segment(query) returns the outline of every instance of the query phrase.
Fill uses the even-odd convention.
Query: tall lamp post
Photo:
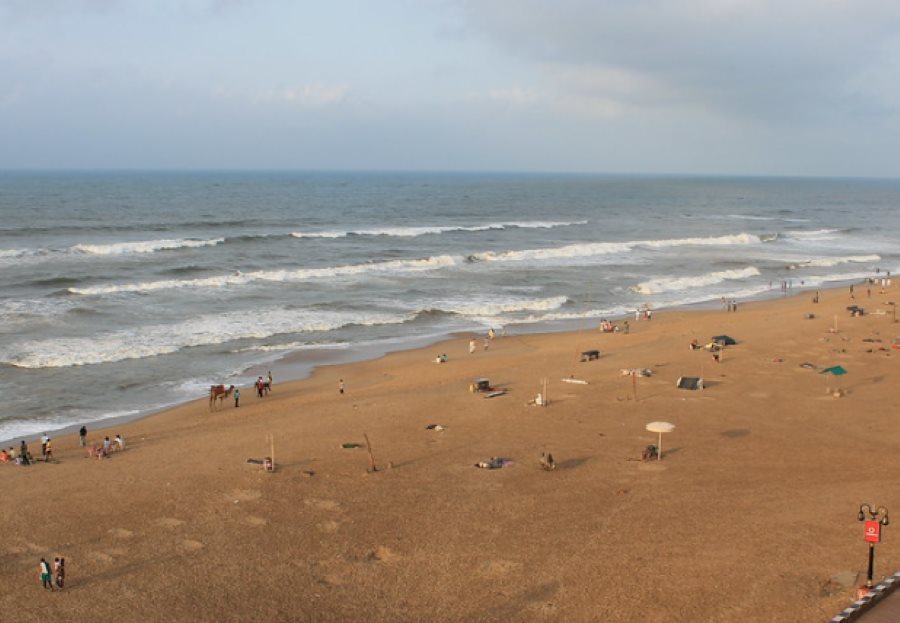
[[[857,517],[859,521],[865,522],[865,539],[869,545],[868,568],[866,586],[868,588],[872,588],[874,565],[874,545],[881,542],[882,534],[882,526],[887,526],[889,523],[888,511],[885,506],[880,506],[874,509],[871,505],[865,503],[860,506],[859,512]]]

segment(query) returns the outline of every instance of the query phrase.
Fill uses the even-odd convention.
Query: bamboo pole
[[[364,437],[366,442],[368,454],[370,459],[371,469],[372,472],[376,472],[378,471],[372,447],[369,439],[366,433],[364,433]]]

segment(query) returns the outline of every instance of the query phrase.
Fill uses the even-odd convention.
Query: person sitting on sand
[[[125,441],[123,437],[121,435],[117,434],[114,439],[118,451],[124,451],[125,447]]]
[[[0,462],[1,462],[5,463],[10,461],[10,457],[6,450],[4,449],[5,450],[0,450]]]

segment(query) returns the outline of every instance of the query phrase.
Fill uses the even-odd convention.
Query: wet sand
[[[651,321],[629,319],[631,333],[578,332],[500,337],[470,356],[467,336],[365,362],[319,368],[308,380],[279,384],[262,400],[246,387],[238,410],[230,402],[211,414],[205,399],[108,430],[90,431],[91,442],[122,432],[129,448],[103,461],[85,458],[74,435],[54,439],[55,464],[0,465],[4,501],[0,525],[0,608],[20,620],[521,621],[823,621],[854,598],[855,589],[831,578],[864,577],[867,551],[856,514],[862,501],[899,509],[894,476],[900,471],[900,430],[896,425],[899,350],[890,349],[900,331],[886,302],[900,298],[896,289],[851,301],[845,289],[824,291],[818,305],[809,293],[772,301],[739,304],[738,311],[658,312]],[[67,558],[67,588],[57,595],[41,590],[37,569],[41,556]],[[690,351],[688,343],[725,333],[739,340],[717,365],[707,351]],[[659,419],[677,426],[663,441],[663,461],[641,462],[641,450],[658,439],[644,425]],[[876,555],[876,579],[900,568],[890,525]],[[472,378],[483,376],[508,393],[488,400],[467,390]],[[275,435],[275,474],[245,461],[268,455],[267,434]],[[820,367],[842,364],[849,373],[837,379],[800,366],[807,362]],[[372,442],[378,472],[370,472],[366,448],[343,449],[342,443],[365,444],[365,433]],[[703,392],[676,389],[679,376],[703,376]],[[475,462],[505,457],[513,463],[498,470],[476,469]],[[885,313],[852,318],[844,308],[852,303]],[[553,472],[540,470],[539,455],[551,451],[559,466]],[[548,378],[550,406],[529,406]],[[654,376],[633,381],[620,370],[651,367]],[[594,348],[603,352],[599,360],[581,363],[578,354]],[[450,356],[444,365],[432,361],[439,352]],[[588,381],[587,385],[563,383],[570,376]],[[825,387],[844,390],[837,399]]]

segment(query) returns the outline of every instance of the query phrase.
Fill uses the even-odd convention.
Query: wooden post
[[[366,433],[364,433],[364,437],[366,442],[368,454],[370,459],[371,469],[372,472],[376,472],[378,471],[374,455],[370,441]]]
[[[636,403],[638,401],[637,386],[637,372],[633,369],[631,374],[632,378],[632,380],[634,399]]]
[[[548,377],[544,377],[542,380],[542,406],[545,407],[548,405],[548,394],[547,396],[548,388]]]
[[[272,467],[274,472],[275,467],[275,463],[274,442],[274,434],[269,433],[270,447],[270,455],[272,462]]]

